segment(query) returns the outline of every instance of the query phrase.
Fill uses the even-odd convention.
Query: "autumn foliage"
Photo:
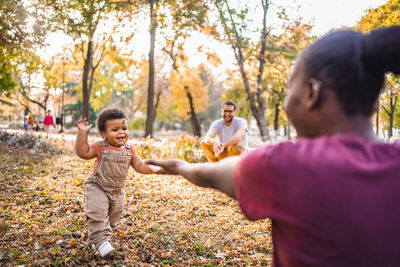
[[[193,103],[195,111],[198,113],[202,113],[207,110],[209,101],[208,96],[208,87],[204,86],[203,82],[200,77],[200,69],[196,68],[186,68],[181,72],[175,71],[171,72],[169,80],[171,84],[173,95],[174,95],[173,100],[177,106],[177,113],[179,117],[186,119],[190,118],[190,111],[189,102],[186,96],[186,90],[188,90],[192,96],[194,103]]]
[[[113,257],[103,260],[94,249],[89,248],[83,201],[83,192],[85,180],[92,168],[94,161],[81,160],[68,148],[72,145],[66,141],[46,140],[39,141],[48,145],[27,147],[10,142],[10,138],[24,138],[3,134],[0,143],[0,233],[0,266],[15,266],[20,264],[37,266],[48,265],[79,266],[83,265],[140,266],[265,266],[270,263],[272,252],[269,221],[249,222],[242,215],[235,201],[216,191],[195,187],[181,177],[137,174],[131,167],[126,188],[125,210],[112,241],[117,250]],[[198,153],[199,140],[188,136],[180,136],[171,140],[138,139],[132,140],[142,158],[159,158],[174,157],[196,162],[201,161],[201,157]],[[40,140],[30,136],[32,144]]]

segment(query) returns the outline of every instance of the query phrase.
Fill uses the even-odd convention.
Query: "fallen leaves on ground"
[[[84,183],[94,164],[94,160],[85,161],[70,153],[58,154],[42,151],[31,154],[20,148],[0,143],[0,266],[28,265],[54,265],[79,266],[83,265],[138,266],[265,266],[270,263],[272,255],[272,247],[269,221],[250,222],[242,215],[236,202],[217,191],[195,187],[181,177],[137,174],[131,168],[126,188],[125,209],[119,224],[112,237],[112,242],[117,252],[110,258],[104,259],[93,249],[88,246],[88,237],[84,213],[83,196]]]

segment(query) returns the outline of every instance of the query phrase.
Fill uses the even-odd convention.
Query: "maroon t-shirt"
[[[250,220],[268,218],[272,219],[272,230],[274,249],[274,266],[400,266],[400,143],[372,143],[360,138],[343,135],[334,135],[311,139],[303,138],[294,143],[288,142],[258,148],[244,156],[239,162],[235,170],[236,197],[243,212]]]

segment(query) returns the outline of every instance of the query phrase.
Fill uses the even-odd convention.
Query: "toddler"
[[[79,157],[88,160],[96,157],[96,161],[92,172],[86,182],[84,195],[85,201],[85,213],[88,225],[90,244],[99,251],[102,258],[114,250],[109,240],[112,230],[116,225],[122,212],[123,208],[125,194],[124,187],[130,164],[138,172],[144,174],[151,174],[157,171],[157,167],[144,163],[133,148],[127,144],[128,138],[128,129],[127,118],[124,112],[116,108],[109,108],[100,112],[97,121],[97,125],[99,132],[103,139],[90,145],[88,143],[88,133],[92,126],[88,124],[86,118],[78,120],[77,125],[79,131],[76,140],[76,151]]]

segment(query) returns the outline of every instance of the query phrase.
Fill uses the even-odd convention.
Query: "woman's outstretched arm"
[[[216,163],[209,163],[193,164],[179,160],[166,160],[162,161],[154,160],[145,160],[147,164],[155,165],[163,168],[155,173],[162,174],[181,175],[189,181],[198,186],[217,189],[222,192],[235,199],[236,197],[236,193],[234,181],[234,168],[240,157],[238,156],[226,158]]]

